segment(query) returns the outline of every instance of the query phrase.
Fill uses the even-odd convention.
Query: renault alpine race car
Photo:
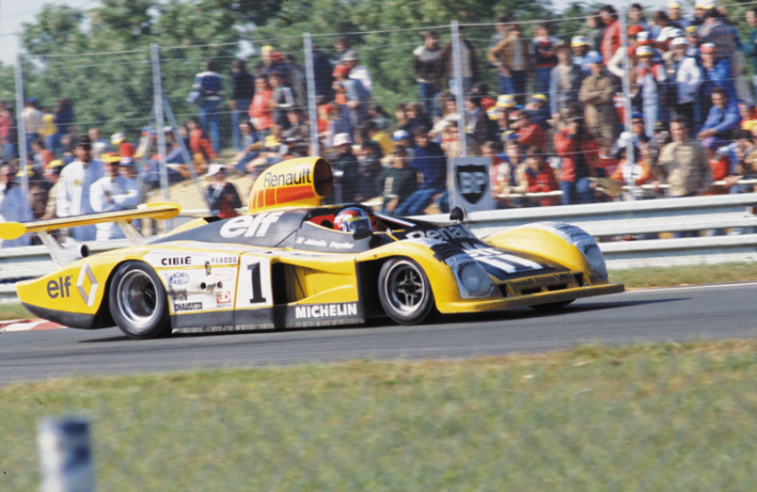
[[[459,221],[440,226],[421,220],[384,216],[358,204],[322,206],[322,200],[332,192],[332,173],[329,163],[320,157],[289,160],[267,169],[256,181],[251,192],[249,214],[224,220],[214,217],[193,220],[159,238],[147,241],[131,225],[132,220],[147,217],[167,220],[180,212],[176,204],[157,204],[138,209],[22,224],[0,223],[0,237],[10,239],[27,232],[37,232],[61,268],[53,273],[15,284],[23,306],[37,316],[75,328],[94,329],[117,325],[129,337],[140,339],[156,337],[176,331],[206,331],[270,329],[364,323],[368,318],[387,316],[401,324],[421,323],[432,313],[468,313],[501,310],[514,307],[557,308],[577,299],[623,291],[623,284],[609,284],[604,259],[595,241],[585,231],[565,223],[540,223],[521,226],[479,240],[461,221],[463,214],[458,208],[450,217]],[[89,256],[85,246],[73,263],[49,232],[58,228],[115,221],[135,245]]]

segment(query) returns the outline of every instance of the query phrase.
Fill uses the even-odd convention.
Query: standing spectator
[[[639,26],[645,31],[649,31],[650,27],[644,15],[643,7],[638,3],[633,3],[629,9],[628,18],[628,26]]]
[[[593,134],[612,142],[617,139],[619,120],[614,99],[617,88],[614,77],[609,74],[602,63],[600,54],[596,54],[591,59],[587,60],[592,74],[583,80],[579,96],[579,100],[585,105],[585,116],[587,125]]]
[[[44,113],[37,109],[37,99],[34,97],[30,97],[25,100],[24,108],[21,115],[24,125],[27,152],[31,153],[31,141],[38,138],[44,125],[43,120]]]
[[[247,164],[257,157],[263,147],[263,143],[258,141],[254,127],[249,120],[244,120],[239,125],[239,129],[243,146],[242,150],[238,152],[231,162],[232,167],[243,173],[245,171]]]
[[[231,98],[229,102],[229,106],[231,111],[232,123],[233,144],[236,151],[240,152],[242,149],[239,127],[241,121],[240,117],[247,112],[251,104],[254,93],[254,78],[246,69],[245,61],[237,59],[233,63],[231,80],[232,90]]]
[[[655,126],[661,113],[661,107],[666,104],[667,74],[664,66],[660,60],[655,60],[653,50],[647,46],[641,46],[636,49],[637,63],[635,75],[635,87],[632,91],[632,97],[641,103],[644,116],[646,135],[651,139],[654,135]]]
[[[315,81],[315,89],[316,97],[321,99],[324,103],[333,99],[333,84],[334,80],[332,74],[333,68],[327,57],[322,53],[317,45],[314,45],[312,51],[314,77]]]
[[[589,29],[588,40],[589,40],[590,50],[600,52],[601,50],[601,46],[604,35],[604,25],[601,19],[599,11],[593,11],[586,20],[587,25]],[[641,27],[639,30],[643,30]]]
[[[504,14],[497,17],[495,23],[495,33],[490,38],[488,46],[488,50],[494,47],[506,37],[507,35],[508,24],[510,23],[510,19],[508,15]]]
[[[104,174],[102,162],[91,159],[92,144],[88,136],[83,136],[78,141],[75,149],[76,159],[65,167],[61,173],[56,200],[56,205],[58,217],[69,217],[94,213],[90,201],[90,190],[93,183],[102,178]],[[94,240],[96,236],[96,229],[94,225],[74,227],[71,231],[74,239],[81,242]]]
[[[60,98],[57,102],[55,116],[55,120],[59,133],[63,135],[74,133],[74,113],[68,98]]]
[[[282,73],[282,77],[287,85],[289,82],[289,67],[285,64],[283,62],[281,53],[275,51],[273,46],[268,45],[261,47],[261,58],[263,62],[263,66],[258,66],[257,76],[263,75],[269,77],[274,71],[278,71]]]
[[[703,26],[699,29],[699,35],[702,43],[712,43],[715,47],[715,54],[717,59],[725,58],[731,60],[732,55],[742,46],[736,28],[723,20],[721,15],[715,7],[707,10],[704,17],[705,21]]]
[[[236,188],[233,183],[226,181],[227,173],[227,169],[224,165],[218,164],[214,164],[209,167],[207,178],[213,178],[207,190],[207,195],[209,199],[211,214],[223,218],[223,219],[237,216],[238,214],[235,209],[242,207],[242,204]]]
[[[550,109],[553,119],[560,120],[560,113],[571,104],[577,102],[584,75],[580,66],[572,63],[571,58],[570,47],[566,44],[560,44],[557,48],[558,64],[552,71],[550,79],[550,88],[549,95]]]
[[[746,21],[751,29],[748,40],[744,47],[743,54],[746,58],[751,58],[753,69],[753,83],[755,92],[757,93],[757,7],[753,7],[746,12]]]
[[[479,149],[485,142],[497,140],[494,123],[489,117],[487,113],[481,106],[481,95],[470,92],[465,98],[466,109],[468,118],[467,133],[476,143],[477,149],[473,154],[477,154]],[[428,136],[428,129],[425,134],[426,139]],[[423,139],[423,134],[419,138]],[[417,142],[420,139],[416,138]]]
[[[368,128],[364,127],[355,133],[359,140],[360,145],[357,156],[359,164],[358,169],[358,180],[360,187],[360,194],[365,199],[370,199],[379,195],[379,192],[376,186],[376,179],[383,169],[381,162],[383,155],[380,145],[368,137]]]
[[[555,149],[558,156],[562,158],[562,165],[560,179],[560,186],[563,192],[562,201],[563,205],[582,203],[586,204],[592,202],[592,194],[590,177],[594,175],[594,169],[598,155],[599,147],[597,142],[591,135],[580,112],[576,110],[572,110],[566,126],[555,134],[554,139]]]
[[[414,136],[416,145],[411,166],[424,177],[419,189],[415,192],[395,210],[395,214],[401,216],[409,216],[422,214],[427,207],[433,202],[438,201],[441,210],[445,212],[443,204],[446,193],[447,170],[446,157],[441,147],[430,140],[428,135],[429,129],[422,127],[417,129]]]
[[[383,197],[382,208],[381,212],[385,214],[393,214],[397,208],[401,205],[416,191],[418,186],[416,171],[410,167],[410,163],[406,149],[401,145],[397,145],[391,153],[391,164],[389,168],[381,172],[377,179],[377,187],[381,192]]]
[[[731,101],[737,100],[737,96],[733,76],[732,66],[727,58],[717,58],[716,51],[716,47],[711,43],[705,43],[700,46],[700,50],[705,81],[703,85],[701,96],[706,101],[703,101],[703,114],[709,109],[710,96],[715,87],[720,87],[724,89]]]
[[[535,85],[537,93],[546,93],[549,91],[551,70],[557,65],[558,61],[555,51],[555,47],[559,43],[559,39],[551,35],[551,24],[547,22],[543,22],[536,25],[535,30],[535,36],[533,40],[534,58],[534,62],[536,66],[536,76]]]
[[[59,187],[58,185],[61,171],[62,171],[64,165],[62,160],[55,160],[50,162],[45,169],[44,178],[50,185],[47,202],[44,214],[41,218],[43,220],[49,220],[57,217],[56,208],[56,198]]]
[[[269,80],[272,90],[272,95],[269,101],[269,108],[271,108],[272,117],[275,124],[285,130],[290,126],[287,116],[287,111],[295,107],[294,97],[290,87],[284,85],[283,75],[279,71],[274,71],[269,75]]]
[[[282,137],[285,141],[296,142],[308,142],[310,138],[309,126],[305,120],[303,113],[299,108],[291,108],[286,111],[289,127],[282,133]]]
[[[538,124],[542,129],[546,131],[550,129],[550,125],[548,121],[551,116],[550,110],[548,106],[548,98],[543,94],[533,94],[526,105],[525,109],[530,112],[532,122]]]
[[[369,96],[372,92],[373,86],[372,79],[370,73],[366,67],[362,65],[360,65],[358,52],[354,50],[350,50],[343,56],[343,63],[350,68],[349,78],[360,81],[364,89],[368,92]]]
[[[473,84],[478,81],[479,75],[478,62],[474,46],[469,40],[465,39],[465,29],[461,26],[459,30],[460,49],[461,53],[462,81],[456,81],[454,71],[452,41],[444,46],[442,53],[442,77],[446,78],[448,82],[448,87],[451,92],[456,93],[460,90],[462,94],[467,94],[470,90]]]
[[[720,87],[715,87],[711,93],[712,105],[706,120],[696,138],[704,143],[703,145],[708,146],[710,141],[716,139],[723,143],[730,141],[735,130],[739,128],[741,121],[738,106],[735,101],[730,100],[726,91]]]
[[[591,73],[589,66],[589,61],[598,57],[596,56],[602,57],[597,52],[589,50],[589,42],[585,36],[576,36],[571,39],[571,46],[573,53],[573,63],[581,67],[585,76],[589,76]]]
[[[335,83],[335,89],[338,93],[341,89],[344,95],[345,105],[349,111],[349,117],[350,129],[347,133],[351,133],[351,129],[358,128],[363,124],[367,117],[370,96],[369,92],[365,89],[360,80],[349,78],[350,67],[346,65],[338,65],[334,71]]]
[[[386,132],[379,129],[377,124],[372,120],[368,120],[364,126],[367,132],[368,137],[379,145],[384,155],[388,155],[395,147],[390,135]]]
[[[102,135],[99,128],[93,127],[88,130],[88,135],[92,146],[93,154],[93,158],[96,158],[100,154],[114,150],[111,145]]]
[[[335,66],[343,63],[345,57],[351,46],[349,40],[348,36],[339,36],[334,44],[334,49],[337,56],[336,61],[332,64]]]
[[[44,108],[44,114],[43,119],[44,127],[43,125],[44,141],[46,148],[58,156],[62,154],[62,147],[60,141],[60,135],[58,127],[55,120],[55,114],[50,111],[50,108]]]
[[[406,105],[406,112],[408,123],[406,129],[410,134],[414,134],[415,129],[422,127],[431,127],[432,124],[430,116],[425,113],[423,104],[416,102],[412,102]]]
[[[342,202],[346,203],[359,202],[366,198],[360,194],[360,185],[358,175],[359,163],[357,158],[352,151],[352,140],[349,134],[345,133],[339,133],[334,136],[333,142],[333,146],[338,152],[337,158],[333,160],[334,167],[343,173],[340,180],[342,197]]]
[[[487,57],[490,63],[497,67],[499,71],[498,89],[500,94],[510,94],[522,101],[525,97],[527,77],[533,63],[533,57],[531,53],[531,44],[528,39],[521,37],[522,30],[519,24],[511,24],[508,29],[506,37],[487,52]]]
[[[0,165],[0,222],[29,222],[33,220],[32,214],[26,194],[15,181],[16,170],[16,166],[7,162]],[[4,240],[0,239],[0,248],[5,248],[27,246],[30,244],[30,239],[27,234],[19,238],[12,240]]]
[[[95,212],[109,212],[133,209],[140,203],[141,193],[136,181],[123,175],[120,171],[122,158],[115,152],[108,152],[102,156],[105,169],[105,176],[93,183],[90,192],[90,201],[91,209]],[[115,222],[96,224],[96,241],[102,241],[125,238],[125,234]],[[129,159],[127,162],[133,163],[133,159]]]
[[[441,111],[439,107],[436,103],[440,91],[441,63],[441,58],[442,50],[438,44],[439,36],[436,31],[431,30],[424,33],[424,45],[420,46],[413,51],[413,65],[418,85],[419,95],[429,115],[434,114],[438,117],[441,117]]]
[[[687,55],[688,41],[683,37],[678,37],[673,40],[673,53],[671,57],[674,71],[671,76],[675,84],[676,89],[675,93],[676,101],[673,100],[674,116],[681,115],[685,117],[696,125],[700,122],[696,108],[696,102],[698,98],[699,88],[702,82],[702,72],[694,57]]]
[[[667,5],[668,7],[668,16],[671,22],[675,23],[682,29],[684,29],[690,25],[690,22],[683,18],[681,14],[681,4],[680,0],[669,0]]]
[[[214,151],[218,153],[220,148],[219,131],[219,111],[223,95],[223,76],[215,72],[215,63],[212,59],[205,62],[205,71],[198,73],[195,77],[192,89],[193,93],[197,93],[197,97],[193,102],[199,107],[199,119],[202,129],[209,132]]]
[[[261,75],[255,78],[255,92],[248,113],[254,126],[257,131],[257,140],[264,141],[274,123],[270,106],[270,102],[273,93],[269,84],[268,77]]]
[[[620,25],[615,8],[611,5],[605,5],[600,10],[601,19],[605,26],[605,30],[601,48],[601,54],[606,65],[621,45],[621,38]]]
[[[285,65],[289,67],[289,86],[292,91],[296,107],[301,108],[307,108],[307,85],[305,71],[304,67],[298,64],[292,54],[286,54],[283,56],[285,63]]]
[[[193,158],[193,164],[199,173],[204,173],[210,161],[218,157],[208,140],[206,132],[203,130],[197,117],[192,116],[187,125],[188,135],[189,141],[188,146]]]
[[[689,137],[689,124],[685,117],[679,116],[671,122],[671,133],[674,141],[663,148],[657,161],[652,163],[652,169],[655,174],[665,180],[670,186],[669,195],[673,197],[682,197],[691,196],[708,191],[712,183],[711,168],[703,147],[698,141]]]
[[[0,155],[0,159],[5,160],[9,160],[17,157],[18,153],[17,144],[18,140],[17,125],[15,117],[14,119],[12,108],[9,106],[5,106],[0,113],[0,143],[2,143],[2,155]]]

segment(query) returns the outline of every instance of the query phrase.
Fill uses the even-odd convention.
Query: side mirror
[[[354,240],[360,240],[368,238],[373,236],[373,232],[370,228],[364,227],[360,227],[353,232],[353,236]]]
[[[459,223],[465,220],[466,214],[464,209],[459,207],[454,207],[451,211],[449,217],[451,221],[454,221]]]

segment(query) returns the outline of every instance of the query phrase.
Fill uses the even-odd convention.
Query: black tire
[[[542,312],[549,312],[558,310],[574,302],[574,300],[568,300],[564,301],[561,301],[549,303],[535,305],[529,306],[531,308],[537,311]]]
[[[386,313],[391,319],[400,324],[409,325],[420,323],[430,314],[434,306],[433,293],[428,279],[422,268],[414,261],[408,258],[400,257],[390,259],[383,264],[379,276],[379,295],[380,301]]]
[[[131,261],[120,266],[112,278],[109,296],[109,306],[112,317],[116,324],[128,337],[136,339],[147,339],[170,335],[171,331],[166,292],[158,276],[152,268],[141,262]]]

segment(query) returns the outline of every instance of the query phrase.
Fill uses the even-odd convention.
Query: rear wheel
[[[565,301],[561,301],[549,303],[535,305],[529,306],[533,309],[540,312],[546,312],[555,311],[560,309],[574,302],[574,300],[567,300]]]
[[[379,274],[379,297],[382,305],[388,316],[398,323],[408,325],[420,323],[427,317],[432,310],[434,304],[432,291],[427,276],[421,267],[414,261],[408,258],[393,258],[384,263]]]
[[[145,339],[154,338],[170,334],[171,327],[169,320],[165,290],[157,274],[148,265],[138,262],[128,262],[119,267],[112,280],[110,289],[109,304],[111,314],[118,327],[128,336],[135,339]]]

